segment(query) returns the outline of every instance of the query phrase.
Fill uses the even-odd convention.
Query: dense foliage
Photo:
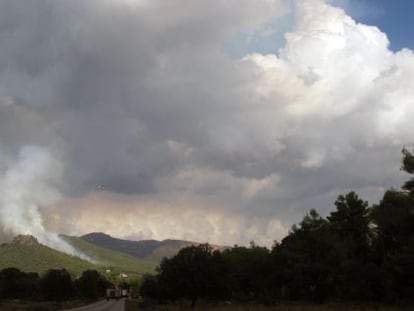
[[[230,300],[270,303],[282,300],[325,302],[332,301],[401,302],[414,300],[414,177],[404,184],[401,190],[392,189],[385,192],[382,199],[378,204],[371,207],[354,192],[339,196],[335,202],[335,209],[325,218],[320,216],[315,210],[311,210],[298,225],[293,226],[290,232],[280,243],[275,243],[271,250],[253,244],[249,247],[236,246],[221,252],[215,251],[208,245],[191,246],[183,249],[174,257],[163,260],[158,270],[158,274],[145,276],[141,288],[141,296],[161,301],[189,299],[194,307],[197,298],[212,300]],[[414,154],[404,148],[402,170],[410,174],[414,174]]]
[[[108,280],[96,270],[85,270],[82,274],[75,282],[75,286],[79,296],[91,299],[96,299],[102,296],[105,292],[106,288],[110,287]]]
[[[106,279],[95,270],[85,270],[80,277],[75,280],[72,277],[65,269],[51,269],[41,276],[37,273],[25,273],[16,268],[7,268],[0,271],[0,299],[15,299],[38,300],[63,301],[73,298],[82,298],[95,299],[104,296],[106,288],[110,285]]]

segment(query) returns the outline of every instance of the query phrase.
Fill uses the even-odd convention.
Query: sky
[[[404,48],[414,49],[414,39],[413,32],[414,22],[411,15],[414,9],[414,2],[403,0],[331,0],[331,3],[342,8],[357,21],[365,24],[374,25],[380,28],[385,33],[386,33],[390,41],[390,47],[394,52]]]
[[[224,245],[246,245],[251,241],[268,246],[285,236],[293,224],[299,222],[311,208],[325,216],[334,210],[334,201],[338,195],[354,191],[371,204],[377,203],[386,189],[399,186],[409,177],[400,171],[401,148],[413,145],[414,90],[413,21],[409,22],[410,1],[298,0],[85,0],[81,1],[31,0],[24,1],[0,0],[0,237],[5,240],[17,234],[33,234],[43,243],[70,252],[75,251],[58,239],[57,233],[77,235],[100,231],[116,237],[132,239],[180,239]]]

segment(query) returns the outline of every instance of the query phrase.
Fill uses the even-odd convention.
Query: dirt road
[[[121,299],[119,300],[111,300],[107,301],[105,300],[89,305],[77,308],[62,310],[65,311],[124,311],[125,303],[125,299]]]

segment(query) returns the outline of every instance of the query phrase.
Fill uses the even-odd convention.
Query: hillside
[[[33,236],[18,236],[10,243],[0,245],[0,269],[8,267],[15,267],[26,272],[37,272],[41,273],[52,268],[64,268],[72,273],[77,274],[88,269],[94,269],[103,273],[107,270],[111,270],[112,274],[124,273],[131,275],[140,275],[154,272],[162,258],[174,256],[182,248],[191,245],[196,245],[200,243],[178,240],[168,240],[160,241],[152,240],[134,241],[118,239],[103,233],[91,233],[81,237],[77,237],[61,235],[62,238],[81,252],[93,259],[98,264],[94,264],[79,258],[58,251],[41,244]]]
[[[102,248],[76,237],[62,236],[65,240],[77,249],[95,260],[99,264],[94,264],[76,257],[68,255],[43,245],[38,242],[35,237],[19,235],[10,243],[0,245],[0,270],[9,267],[15,267],[26,272],[37,272],[42,273],[49,269],[59,269],[64,268],[74,274],[78,274],[88,269],[94,269],[103,273],[109,268],[113,274],[121,273],[125,273],[129,275],[141,275],[145,273],[153,272],[158,262],[140,260],[130,255]]]
[[[96,269],[97,266],[79,258],[71,256],[48,247],[41,244],[32,236],[18,236],[10,243],[0,245],[0,269],[3,269],[7,267],[15,267],[26,272],[37,272],[41,273],[53,268],[59,269],[64,268],[73,273],[77,274],[88,269]]]
[[[158,262],[156,261],[145,260],[134,257],[128,254],[101,247],[80,238],[79,237],[67,236],[62,235],[61,237],[74,247],[85,254],[98,262],[102,265],[113,270],[130,274],[141,274],[154,272]]]
[[[90,233],[80,237],[83,240],[101,247],[128,254],[140,259],[145,259],[158,262],[164,257],[170,257],[175,255],[181,248],[192,245],[198,245],[198,243],[180,240],[165,240],[161,241],[153,240],[145,240],[137,241],[125,240],[112,237],[104,233]]]

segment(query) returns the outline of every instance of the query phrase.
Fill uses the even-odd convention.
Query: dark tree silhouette
[[[361,200],[355,192],[351,192],[345,195],[340,195],[336,201],[335,200],[336,211],[331,212],[330,216],[327,217],[331,225],[332,230],[341,240],[344,244],[344,249],[347,253],[346,255],[350,261],[355,260],[361,263],[366,262],[369,250],[370,234],[371,232],[369,227],[370,221],[370,211],[368,208],[368,202]]]
[[[79,279],[75,280],[75,285],[79,296],[91,299],[95,299],[104,296],[106,288],[109,286],[109,282],[96,270],[87,270],[82,273]]]
[[[404,147],[402,151],[403,155],[402,165],[401,169],[407,173],[410,174],[414,174],[414,154]],[[406,181],[402,188],[405,190],[409,191],[412,196],[414,193],[414,177],[410,178],[407,182]]]
[[[0,272],[0,281],[1,297],[10,299],[23,298],[38,298],[34,296],[39,287],[39,275],[36,273],[31,273],[27,274],[23,272],[16,268],[11,267],[4,269]]]
[[[258,246],[252,242],[249,248],[246,247],[236,246],[230,249],[226,249],[223,253],[223,257],[227,265],[227,268],[230,273],[229,285],[231,285],[231,297],[234,299],[243,301],[254,300],[262,302],[270,289],[268,285],[270,280],[269,278],[270,260],[269,251],[267,248]]]
[[[215,299],[221,299],[227,297],[226,266],[219,251],[214,251],[210,245],[206,244],[202,244],[197,246],[192,246],[181,249],[177,255],[171,258],[164,258],[159,267],[159,276],[158,281],[160,294],[162,298],[174,300],[181,298],[186,298],[191,300],[191,306],[194,307],[198,298]]]
[[[275,275],[275,279],[279,287],[279,295],[293,299],[310,299],[321,303],[325,300],[328,294],[328,290],[332,288],[333,275],[339,261],[336,241],[331,233],[327,220],[322,218],[315,210],[311,210],[303,219],[298,226],[294,226],[288,236],[283,239],[281,243],[274,246],[272,252],[273,259],[275,264],[272,270]]]
[[[155,300],[160,299],[160,288],[158,280],[158,276],[149,274],[143,275],[143,279],[139,290],[140,295],[148,299]]]
[[[379,204],[373,207],[373,220],[376,225],[375,230],[377,237],[377,249],[379,252],[381,261],[386,262],[403,246],[407,244],[414,235],[414,224],[413,199],[403,191],[391,190],[387,190]]]
[[[46,273],[42,279],[41,286],[42,284],[42,290],[44,297],[48,300],[53,300],[59,302],[64,301],[74,296],[75,290],[73,282],[69,273],[64,269],[49,269]]]

